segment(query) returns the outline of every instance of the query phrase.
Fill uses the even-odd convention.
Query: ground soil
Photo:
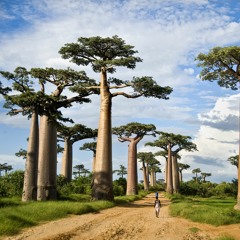
[[[161,195],[160,198],[162,205],[160,212],[159,218],[156,217],[153,205],[154,203],[154,194],[150,194],[141,200],[121,206],[103,210],[97,213],[93,213],[76,216],[70,216],[66,218],[42,224],[36,227],[26,229],[20,234],[13,237],[7,237],[3,240],[155,240],[159,239],[164,240],[211,240],[216,239],[221,236],[230,236],[237,240],[240,240],[240,224],[216,227],[206,224],[195,223],[179,217],[172,217],[168,214],[170,201]]]

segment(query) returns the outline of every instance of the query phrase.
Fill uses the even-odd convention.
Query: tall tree
[[[193,169],[192,172],[194,175],[195,173],[195,181],[198,182],[198,173],[202,173],[201,172],[200,168],[195,168],[197,169]]]
[[[197,150],[196,145],[190,141],[191,137],[178,134],[169,133],[158,131],[157,133],[160,135],[158,140],[153,141],[155,142],[146,143],[146,145],[155,147],[159,147],[163,149],[164,151],[168,153],[167,170],[167,191],[170,195],[174,192],[178,192],[179,184],[179,175],[178,164],[177,160],[179,152],[183,150],[188,151],[195,151]]]
[[[34,91],[33,84],[29,71],[23,67],[17,67],[13,73],[1,71],[0,74],[8,80],[12,82],[12,88],[15,92],[15,94],[7,95],[4,96],[6,102],[3,107],[10,109],[9,113],[10,117],[20,113],[25,116],[26,115],[31,118],[31,122],[30,133],[28,141],[28,150],[26,153],[26,157],[24,177],[24,184],[22,197],[22,201],[36,200],[37,196],[37,185],[38,151],[38,114],[41,114],[40,104],[41,98],[41,92]]]
[[[143,139],[143,137],[148,135],[155,136],[155,132],[156,128],[153,124],[143,124],[135,122],[131,122],[131,123],[117,127],[113,128],[112,131],[113,134],[118,135],[118,140],[121,142],[130,142],[128,146],[128,166],[127,187],[127,195],[133,195],[138,194],[138,190],[137,186],[138,182],[137,176],[137,145],[139,141]]]
[[[200,76],[202,80],[213,81],[217,81],[218,85],[222,87],[230,88],[233,90],[238,90],[238,85],[240,81],[240,46],[230,46],[226,47],[216,47],[211,49],[207,54],[201,53],[194,59],[198,62],[197,66],[201,67],[202,69]],[[238,168],[238,186],[237,203],[234,207],[236,210],[240,210],[240,168]],[[240,130],[239,133],[239,144],[238,167],[240,164]],[[240,122],[240,115],[239,120]]]
[[[83,164],[78,164],[80,165],[75,165],[73,168],[77,170],[73,173],[76,175],[78,175],[79,178],[83,172],[84,173],[85,172],[85,168]]]
[[[83,38],[84,37],[78,38],[77,43],[69,43],[62,47],[59,52],[64,59],[69,59],[78,65],[91,65],[93,70],[100,73],[100,114],[98,130],[98,134],[96,158],[96,162],[94,172],[94,179],[92,196],[94,199],[113,200],[112,167],[112,151],[111,118],[112,98],[120,95],[129,98],[137,98],[142,96],[147,97],[151,97],[167,99],[167,97],[173,90],[169,87],[161,87],[150,77],[133,78],[133,81],[125,81],[115,78],[107,78],[107,73],[113,73],[116,71],[116,67],[126,67],[130,69],[134,69],[137,62],[142,62],[141,58],[134,56],[137,52],[134,47],[125,43],[125,41],[117,36],[103,38],[96,36],[97,37]],[[127,88],[132,87],[134,92],[131,94],[127,91],[123,91],[111,93],[110,89],[120,89]]]
[[[139,152],[138,154],[137,152],[137,157],[142,164],[143,177],[144,189],[146,191],[150,190],[149,189],[149,162],[150,162],[153,157],[154,159],[154,154],[151,152]]]
[[[182,171],[187,169],[191,167],[187,164],[179,163],[178,162],[179,176],[179,181],[182,182],[183,181],[182,172]]]
[[[117,170],[112,171],[115,173],[116,172],[118,176],[121,176],[119,177],[123,178],[123,176],[127,174],[127,169],[124,165],[120,165],[119,169]]]
[[[201,174],[204,184],[206,181],[206,177],[210,177],[212,174],[211,173],[207,173],[201,172]]]
[[[153,158],[149,163],[150,180],[150,184],[151,186],[155,186],[156,184],[156,174],[157,172],[161,172],[161,170],[159,166],[160,165],[161,165],[159,161],[155,158]]]
[[[95,81],[87,77],[84,71],[77,72],[71,69],[58,69],[48,68],[44,69],[36,68],[31,68],[31,75],[35,78],[39,80],[43,94],[46,99],[42,102],[43,109],[40,120],[39,139],[39,149],[38,180],[38,185],[37,200],[53,200],[57,197],[56,193],[57,149],[57,139],[56,120],[66,121],[70,119],[63,118],[59,109],[63,107],[70,107],[73,102],[81,103],[90,102],[89,95],[96,93],[91,89],[86,89],[86,86],[90,86],[95,85]],[[47,83],[55,86],[55,90],[50,95],[46,95],[45,90],[45,86]],[[75,96],[68,98],[63,95],[63,90],[68,89],[76,93]]]
[[[96,157],[96,150],[97,142],[92,142],[88,143],[84,143],[82,147],[80,147],[80,150],[83,150],[92,151],[93,153],[92,167],[92,171],[93,173]]]
[[[165,158],[165,163],[164,178],[164,182],[167,183],[167,177],[168,161],[168,151],[164,150],[160,151],[155,152],[154,156],[155,155],[156,156],[160,156]],[[152,146],[151,144],[153,143],[147,143],[146,145],[150,144],[150,146]]]
[[[64,149],[63,153],[62,162],[61,175],[62,175],[70,182],[72,178],[72,169],[73,153],[72,148],[74,143],[80,140],[81,140],[89,138],[95,138],[97,135],[97,131],[80,124],[75,124],[75,125],[71,127],[65,126],[61,124],[57,126],[58,135],[58,138],[63,139],[64,143]]]
[[[2,163],[4,164],[0,164],[0,178],[2,174],[1,172],[4,171],[7,165],[7,163]]]
[[[238,168],[238,163],[239,155],[234,155],[236,156],[232,156],[227,159],[227,161],[231,162],[230,163]]]

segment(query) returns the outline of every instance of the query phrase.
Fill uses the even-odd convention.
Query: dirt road
[[[214,227],[210,225],[191,222],[182,218],[170,217],[168,213],[169,200],[160,195],[162,206],[159,217],[158,219],[155,215],[153,204],[154,202],[154,193],[141,200],[126,205],[104,210],[98,213],[94,213],[77,216],[71,216],[67,218],[47,223],[24,231],[18,236],[5,238],[4,240],[155,240],[159,239],[164,240],[212,240],[217,238],[217,237],[226,235],[234,237],[235,240],[240,240],[240,224],[220,227]]]

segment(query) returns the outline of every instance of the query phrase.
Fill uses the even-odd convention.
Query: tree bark
[[[180,170],[179,173],[179,181],[182,182],[182,170]]]
[[[38,176],[38,189],[37,200],[55,200],[57,197],[56,186],[57,164],[57,136],[56,127],[54,123],[49,121],[49,117],[47,115],[43,115],[40,119],[39,145],[39,153]]]
[[[235,210],[240,210],[240,141],[239,143],[239,151],[238,166],[238,190],[237,199],[237,203],[234,207]],[[240,131],[239,132],[240,134]]]
[[[173,185],[172,170],[172,157],[171,146],[169,142],[168,147],[168,163],[167,178],[167,193],[169,194],[173,194]]]
[[[112,173],[112,144],[111,121],[111,115],[112,97],[107,84],[107,76],[106,69],[102,68],[101,72],[100,93],[100,116],[98,130],[98,136],[96,154],[96,160],[95,164],[93,185],[92,194],[93,199],[100,200],[108,200],[112,201],[114,198],[113,194]]]
[[[147,183],[148,179],[147,178],[146,167],[144,162],[142,162],[143,175],[144,189],[146,191],[148,191],[148,184]]]
[[[37,185],[38,165],[38,155],[39,139],[38,118],[38,112],[34,111],[32,115],[31,122],[31,126],[28,144],[28,148],[26,161],[25,165],[24,182],[22,198],[22,201],[26,201],[37,200]]]
[[[164,176],[165,184],[167,184],[168,168],[168,162],[166,158],[165,165],[165,172]]]
[[[67,180],[69,183],[72,179],[72,144],[69,138],[65,138],[64,149],[64,150],[62,158],[62,162],[61,175],[63,175]]]
[[[176,194],[179,190],[179,184],[180,186],[179,179],[179,172],[177,160],[177,155],[175,154],[173,154],[172,159],[172,163],[173,163],[172,167],[173,185],[173,190]]]
[[[132,138],[128,147],[128,169],[127,182],[127,186],[126,195],[137,195],[138,193],[138,189],[137,185],[138,181],[137,176],[137,144],[139,141],[140,140],[136,141],[133,139]]]
[[[152,169],[150,173],[150,185],[152,186],[156,185],[154,183],[154,170]]]

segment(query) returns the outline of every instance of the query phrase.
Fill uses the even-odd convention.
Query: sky
[[[207,53],[212,47],[239,46],[240,42],[240,0],[81,0],[0,0],[0,70],[13,72],[16,67],[20,66],[30,69],[34,67],[52,67],[60,69],[70,67],[78,71],[85,70],[88,75],[99,81],[99,74],[92,71],[90,67],[81,67],[61,58],[58,52],[62,46],[67,43],[76,42],[79,37],[91,37],[95,36],[110,37],[117,35],[131,45],[138,51],[137,56],[143,59],[134,70],[119,68],[113,76],[125,80],[133,77],[150,76],[160,85],[173,87],[173,91],[169,96],[169,100],[165,100],[150,98],[127,99],[123,97],[113,98],[112,111],[112,126],[116,127],[133,122],[156,125],[157,130],[191,137],[193,142],[197,145],[198,151],[194,152],[180,152],[181,158],[180,162],[191,166],[188,170],[183,171],[183,180],[188,181],[194,177],[192,170],[199,167],[202,172],[213,174],[207,180],[218,183],[225,181],[230,182],[237,177],[237,168],[226,161],[230,156],[238,155],[239,133],[239,92],[220,87],[214,82],[202,81],[199,77],[200,70],[195,59],[199,53]],[[14,154],[22,148],[27,149],[30,121],[21,115],[12,117],[6,114],[7,110],[3,108],[4,100],[0,96],[0,163],[7,163],[13,166],[13,170],[24,170],[25,161]],[[94,96],[91,103],[75,105],[71,108],[63,110],[64,116],[72,118],[75,123],[83,124],[92,128],[97,128],[99,116],[99,96]],[[113,134],[113,169],[119,169],[120,165],[127,166],[128,142],[122,143]],[[74,144],[73,155],[73,165],[84,164],[85,168],[91,170],[92,152],[79,150],[83,143],[93,141],[89,139],[80,141]],[[143,138],[138,145],[138,152],[155,152],[161,149],[145,147],[145,142],[151,142],[157,139],[149,136]],[[165,167],[165,159],[158,157],[163,171]],[[61,167],[61,154],[58,154],[58,174]],[[164,173],[157,173],[157,179],[164,179]],[[0,81],[6,85],[6,80],[0,77]],[[143,179],[139,169],[139,180]]]

